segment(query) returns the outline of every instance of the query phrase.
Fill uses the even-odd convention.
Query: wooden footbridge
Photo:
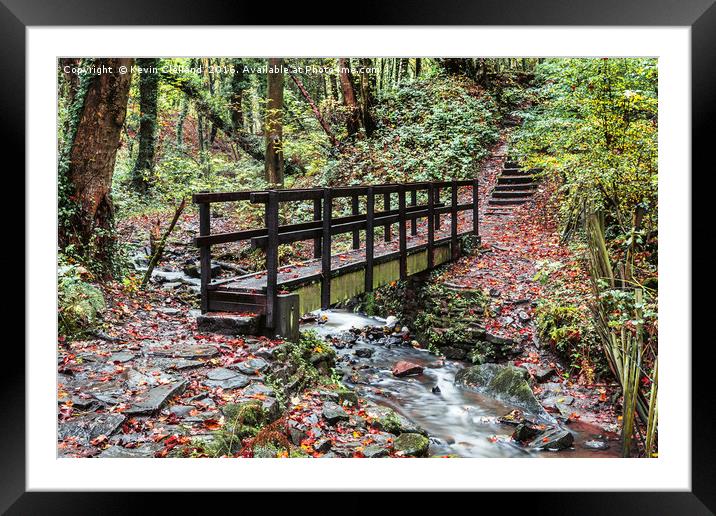
[[[341,187],[212,193],[203,192],[193,195],[193,202],[199,206],[200,226],[195,242],[200,251],[202,313],[219,316],[226,312],[259,314],[261,327],[270,335],[292,336],[296,334],[300,315],[329,306],[457,258],[463,237],[472,233],[479,237],[477,179]],[[211,278],[212,246],[247,240],[254,246],[265,250],[266,271],[219,280]],[[211,233],[211,203],[246,202],[263,205],[265,227],[225,233]],[[279,267],[279,246],[307,240],[313,242],[314,259],[289,266]],[[282,224],[279,215],[287,213],[283,203],[310,203],[313,221]],[[352,234],[351,249],[344,253],[332,253],[335,236]],[[375,243],[376,231],[382,227],[383,242]],[[393,225],[398,225],[397,239],[393,232]],[[351,213],[335,215],[338,210]],[[459,226],[469,230],[460,233]],[[361,230],[365,236],[361,245]]]

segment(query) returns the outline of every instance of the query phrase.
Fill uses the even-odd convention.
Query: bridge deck
[[[278,268],[277,284],[280,289],[289,290],[320,279],[322,267],[321,258],[314,259]],[[208,290],[236,292],[251,292],[256,293],[265,292],[267,284],[267,274],[265,270],[257,273],[211,281]],[[331,276],[335,277],[365,267],[366,260],[364,247],[331,255]],[[374,265],[399,258],[399,242],[396,235],[390,242],[376,243],[374,250]],[[427,223],[421,220],[418,224],[418,235],[412,235],[408,232],[406,239],[408,255],[427,248]],[[440,230],[435,231],[435,246],[451,241],[451,220],[447,215],[442,221]],[[471,227],[472,219],[472,212],[463,212],[458,217],[458,233],[461,237],[472,232],[468,231],[460,233],[459,229],[460,225]]]

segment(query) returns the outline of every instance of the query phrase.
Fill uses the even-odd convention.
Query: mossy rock
[[[416,433],[403,433],[396,438],[393,445],[395,451],[404,455],[418,457],[424,457],[428,456],[429,442],[428,438],[423,435]]]
[[[228,404],[223,407],[222,411],[225,417],[227,424],[237,424],[252,427],[260,427],[269,422],[269,415],[259,400],[254,401],[250,401],[234,404]]]
[[[284,451],[282,448],[275,446],[271,444],[265,444],[261,445],[258,445],[253,448],[253,458],[275,458],[279,456]]]
[[[368,417],[371,418],[371,426],[379,430],[398,435],[405,433],[414,433],[427,435],[426,431],[388,407],[383,407],[377,406],[367,408],[365,412]]]
[[[488,363],[474,366],[459,371],[455,377],[456,385],[472,389],[513,405],[533,414],[552,419],[546,412],[534,395],[527,380],[530,374],[523,368]]]

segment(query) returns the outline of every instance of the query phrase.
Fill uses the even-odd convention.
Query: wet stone
[[[332,402],[326,402],[323,407],[322,414],[323,417],[329,424],[334,425],[340,421],[348,421],[349,417],[345,410],[337,404]]]
[[[108,358],[108,362],[113,363],[125,363],[135,358],[134,354],[127,352],[119,352],[112,355]]]
[[[169,409],[170,413],[174,414],[178,417],[183,418],[189,416],[189,413],[195,408],[192,406],[178,405],[174,405]]]
[[[98,458],[141,458],[154,457],[154,454],[162,448],[160,446],[153,443],[149,443],[135,448],[127,448],[115,445],[103,450],[101,454],[98,455]]]
[[[245,396],[254,396],[259,395],[268,396],[272,396],[275,394],[273,389],[267,386],[262,383],[257,382],[253,382],[245,389],[244,389],[242,394]]]
[[[594,440],[590,440],[586,441],[581,445],[585,448],[593,450],[599,450],[601,451],[609,449],[609,445],[606,441],[598,440]]]
[[[330,439],[326,438],[323,438],[316,441],[313,446],[316,451],[320,453],[326,453],[332,448],[332,443]]]
[[[249,384],[250,380],[246,375],[242,374],[237,371],[226,368],[218,368],[212,370],[207,373],[208,380],[203,383],[210,387],[219,387],[226,390],[233,389],[242,388]]]
[[[178,315],[182,313],[180,309],[169,307],[157,307],[159,308],[155,308],[155,311],[162,313],[166,315]]]
[[[61,422],[58,429],[58,439],[63,440],[72,437],[76,438],[78,442],[86,445],[92,440],[102,435],[109,436],[116,431],[125,420],[125,416],[121,414],[88,414],[69,421]]]
[[[372,445],[367,447],[363,451],[363,455],[367,458],[380,458],[389,456],[389,451],[385,448],[376,445]]]
[[[150,414],[158,411],[165,405],[170,398],[181,393],[186,386],[187,383],[184,379],[176,382],[152,388],[145,394],[140,396],[140,399],[125,412],[128,414],[135,415],[146,414]]]
[[[544,449],[552,451],[557,451],[571,447],[574,441],[573,433],[558,427],[547,430],[540,434],[532,441],[528,445],[529,448],[540,449]]]
[[[235,369],[246,375],[255,375],[266,370],[268,366],[268,362],[262,358],[254,358],[229,366],[231,369]]]
[[[163,357],[191,359],[210,358],[219,354],[219,351],[215,345],[188,340],[188,341],[176,343],[168,341],[157,341],[151,342],[145,345],[146,354]]]
[[[415,375],[419,374],[423,372],[423,367],[417,364],[405,361],[399,361],[393,366],[392,370],[392,374],[397,377],[402,377],[411,375]]]

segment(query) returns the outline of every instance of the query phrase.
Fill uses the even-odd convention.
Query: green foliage
[[[629,230],[631,215],[637,207],[645,208],[648,222],[655,225],[657,214],[657,125],[658,89],[657,60],[649,58],[627,59],[545,59],[537,69],[537,88],[535,92],[540,102],[523,114],[525,124],[516,132],[514,143],[516,156],[529,166],[544,168],[545,173],[559,178],[565,199],[560,208],[562,220],[565,225],[574,224],[581,215],[585,201],[592,203],[598,209],[606,210],[612,222],[624,233]]]
[[[412,81],[386,93],[374,112],[378,127],[372,138],[358,139],[351,150],[327,165],[324,178],[325,183],[372,183],[432,180],[450,178],[464,179],[474,176],[474,162],[487,156],[490,145],[496,141],[498,134],[495,126],[497,105],[486,93],[479,94],[471,80],[452,77],[436,77],[429,80]]]
[[[277,398],[282,406],[287,405],[287,396],[293,392],[298,392],[318,383],[331,384],[336,355],[332,347],[323,340],[314,330],[301,332],[298,342],[286,342],[276,349],[275,354],[276,358],[286,366],[287,374],[278,374],[274,373],[267,375],[267,381],[275,390]]]
[[[260,401],[251,401],[238,404],[227,404],[223,409],[225,421],[223,426],[212,434],[214,438],[204,449],[210,456],[217,457],[228,455],[234,455],[240,452],[243,444],[243,440],[256,436],[264,425],[268,423],[268,416],[264,410]]]
[[[102,293],[98,288],[86,281],[92,275],[83,267],[75,265],[61,264],[58,270],[58,316],[59,334],[68,337],[80,336],[96,326],[105,308],[105,301]]]

